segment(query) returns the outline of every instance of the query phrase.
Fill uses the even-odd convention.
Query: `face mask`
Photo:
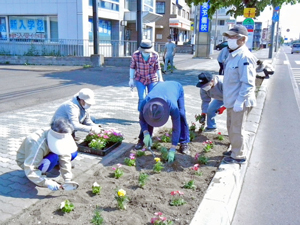
[[[238,48],[239,46],[237,43],[237,39],[228,39],[228,47],[232,50],[234,50]]]
[[[148,53],[142,52],[142,57],[143,55],[144,59],[149,57],[150,55],[150,53]]]
[[[86,104],[82,106],[83,108],[87,110],[88,109],[92,106],[90,105],[86,103],[84,103]]]
[[[202,88],[204,91],[209,91],[211,89],[211,85],[208,85]]]

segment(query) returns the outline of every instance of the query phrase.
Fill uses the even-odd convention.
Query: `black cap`
[[[246,27],[242,25],[236,25],[228,31],[223,33],[223,36],[231,36],[239,34],[244,36],[248,36],[248,32]]]
[[[211,73],[207,72],[203,72],[199,74],[198,77],[199,81],[196,86],[197,87],[201,88],[204,85],[208,83],[213,79],[213,75]]]

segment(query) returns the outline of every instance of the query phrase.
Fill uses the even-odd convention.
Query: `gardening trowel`
[[[154,153],[151,148],[151,146],[149,146],[148,149],[152,154],[155,159],[156,157]]]
[[[68,181],[63,184],[61,186],[62,189],[67,191],[76,190],[79,186],[79,184],[77,182],[73,181]]]

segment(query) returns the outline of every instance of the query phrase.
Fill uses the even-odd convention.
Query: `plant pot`
[[[81,152],[97,155],[104,156],[106,155],[121,144],[122,142],[121,140],[120,142],[112,143],[108,143],[106,147],[105,148],[101,150],[95,149],[89,147],[87,142],[82,142],[77,144],[78,148],[78,151]]]

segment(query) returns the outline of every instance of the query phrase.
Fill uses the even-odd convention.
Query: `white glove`
[[[158,70],[157,72],[158,78],[158,82],[164,82],[163,77],[161,71],[162,70]]]
[[[243,110],[244,102],[245,101],[241,102],[237,100],[236,100],[233,107],[233,111],[236,112],[241,112]]]
[[[130,78],[129,83],[130,88],[134,88],[135,87],[135,83],[133,78]]]
[[[57,182],[50,179],[47,179],[45,182],[45,183],[50,190],[55,191],[60,190],[58,189],[62,186],[61,185],[57,183]]]
[[[97,125],[94,125],[92,126],[90,131],[93,133],[98,134],[101,132],[101,128]]]

